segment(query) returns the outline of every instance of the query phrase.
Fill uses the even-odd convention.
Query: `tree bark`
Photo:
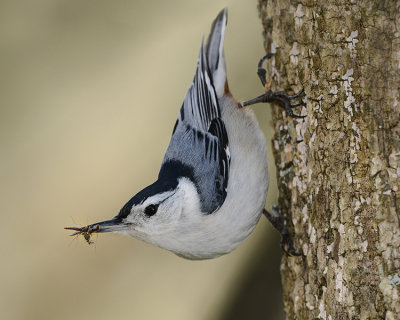
[[[304,87],[307,105],[294,110],[308,116],[304,119],[291,119],[277,106],[273,107],[275,133],[273,144],[280,196],[279,207],[293,233],[295,246],[305,257],[284,257],[281,264],[285,311],[288,319],[400,319],[400,106],[400,1],[376,1],[325,0],[317,1],[259,0],[259,9],[264,29],[266,52],[277,52],[268,69],[274,76],[273,89],[295,92]]]

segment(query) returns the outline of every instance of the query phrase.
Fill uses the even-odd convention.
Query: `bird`
[[[282,235],[281,246],[285,252],[291,255],[300,255],[295,250],[283,217],[274,205],[272,214],[265,209],[266,197],[269,183],[266,141],[253,112],[247,106],[262,102],[273,102],[284,108],[289,116],[296,118],[304,117],[293,113],[292,109],[304,103],[291,104],[292,100],[301,96],[303,90],[293,96],[281,91],[270,91],[263,62],[273,54],[266,54],[258,63],[258,74],[266,91],[258,97],[241,103],[234,98],[228,86],[224,49],[224,40],[227,21],[227,8],[224,8],[213,21],[207,41],[202,40],[194,78],[181,107],[156,181],[133,196],[122,208],[114,218],[79,228],[69,228],[77,231],[73,234],[84,233],[90,240],[90,233],[112,232],[127,235],[170,251],[183,258],[194,260],[212,259],[231,252],[251,234],[263,213]]]

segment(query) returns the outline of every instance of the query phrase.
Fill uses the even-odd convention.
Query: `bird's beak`
[[[90,244],[94,243],[90,239],[92,234],[95,233],[115,232],[122,231],[128,228],[128,226],[132,224],[123,222],[123,219],[117,216],[112,219],[96,223],[90,225],[84,226],[65,227],[64,229],[71,230],[75,231],[70,236],[84,235],[85,240]]]
[[[117,231],[121,231],[127,228],[129,224],[125,223],[124,223],[122,219],[117,217],[113,217],[115,218],[108,220],[92,224],[87,226],[87,228],[93,232],[100,233],[110,232]]]

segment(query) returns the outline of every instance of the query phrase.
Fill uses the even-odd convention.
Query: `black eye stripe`
[[[159,204],[151,204],[149,205],[144,209],[144,213],[148,216],[150,217],[154,215],[157,212]]]

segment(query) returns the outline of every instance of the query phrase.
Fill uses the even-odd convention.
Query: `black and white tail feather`
[[[216,18],[212,26],[209,38],[205,47],[203,41],[201,47],[196,71],[193,82],[187,93],[176,122],[170,144],[163,161],[163,165],[175,159],[180,159],[183,166],[191,168],[193,173],[193,179],[199,193],[202,213],[207,214],[215,212],[225,201],[229,176],[230,157],[228,137],[224,123],[221,117],[221,111],[219,100],[224,94],[226,82],[226,70],[223,46],[227,19],[227,10],[223,9]]]
[[[224,93],[226,80],[226,69],[224,53],[224,42],[225,32],[227,21],[227,10],[226,8],[222,10],[214,21],[212,25],[211,31],[208,39],[206,49],[206,53],[208,64],[212,77],[215,89],[218,97],[222,97]]]

